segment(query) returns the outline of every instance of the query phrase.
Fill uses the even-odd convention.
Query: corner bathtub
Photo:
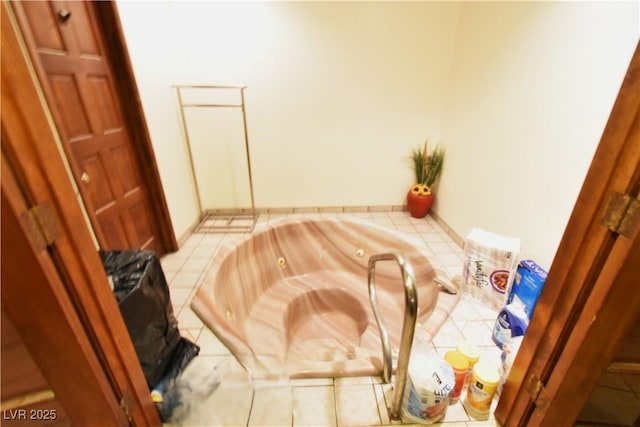
[[[371,255],[393,251],[403,254],[414,269],[418,301],[417,336],[430,341],[458,302],[459,296],[443,293],[433,279],[438,277],[447,279],[448,275],[434,264],[435,259],[425,244],[365,221],[337,219],[306,220],[284,220],[253,233],[238,244],[221,248],[191,304],[192,309],[255,377],[286,376],[293,378],[377,375],[383,371],[382,350],[378,328],[369,302],[367,282],[368,259]],[[399,267],[393,260],[376,263],[376,283],[378,303],[389,332],[395,368],[404,312],[404,288]]]

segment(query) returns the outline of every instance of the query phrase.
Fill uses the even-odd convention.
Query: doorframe
[[[85,333],[80,319],[75,310],[48,252],[30,238],[30,229],[24,219],[29,210],[4,151],[6,134],[3,130],[1,194],[2,248],[2,308],[11,321],[52,390],[55,397],[73,424],[78,425],[91,425],[100,419],[106,425],[128,426],[127,416],[119,405],[119,396],[113,389]],[[63,415],[47,408],[48,419],[57,419]]]
[[[115,1],[95,1],[90,4],[96,11],[96,17],[100,24],[103,38],[109,59],[116,87],[121,99],[127,101],[121,103],[125,120],[129,129],[133,147],[139,160],[140,172],[146,184],[152,206],[158,225],[159,238],[166,253],[178,251],[178,244],[173,228],[151,140],[126,42],[119,15]]]
[[[177,251],[179,247],[176,239],[149,132],[136,82],[116,4],[114,1],[94,1],[85,3],[85,6],[93,10],[96,20],[96,31],[100,34],[109,69],[113,78],[111,83],[117,97],[135,163],[134,165],[144,186],[144,190],[149,199],[149,207],[154,220],[153,234],[157,239],[159,250],[158,256]],[[37,70],[37,81],[44,72],[38,60],[27,54],[33,67]],[[34,49],[33,40],[17,30],[27,45]],[[87,210],[87,215],[94,229],[97,228],[95,215]],[[101,233],[93,232],[102,247]],[[12,14],[22,13],[12,5],[11,10]],[[76,183],[81,188],[83,183]]]
[[[638,43],[617,98],[550,269],[546,283],[501,396],[494,416],[504,426],[572,425],[614,355],[621,340],[640,312],[640,294],[630,286],[638,281],[637,268],[640,263],[640,238],[637,228],[631,236],[624,237],[602,225],[601,220],[612,192],[619,192],[636,198],[640,187],[640,63],[640,43]]]
[[[31,75],[28,54],[22,48],[17,27],[11,19],[11,11],[8,3],[4,1],[0,7],[1,23],[1,62],[0,75],[2,112],[1,117],[3,167],[1,184],[3,200],[11,191],[8,186],[11,180],[5,178],[5,173],[12,171],[26,207],[48,205],[56,229],[55,238],[39,254],[38,262],[50,262],[60,280],[56,282],[49,280],[40,284],[58,294],[65,293],[72,305],[63,307],[68,317],[76,316],[81,321],[83,334],[79,330],[77,339],[86,347],[91,347],[120,405],[137,426],[160,426],[160,421],[127,329],[107,280],[105,272],[80,206],[78,202],[46,114],[46,107],[39,95],[36,84]],[[22,338],[27,342],[37,339],[39,332],[33,323],[20,325]],[[23,297],[29,300],[38,300],[37,296],[29,294],[28,284],[23,283]],[[37,318],[36,308],[32,304],[23,319]],[[85,425],[101,424],[101,420],[94,419]],[[15,245],[24,244],[17,235]],[[3,263],[9,259],[3,253]],[[46,352],[38,357],[47,357]],[[68,413],[72,420],[74,414]]]

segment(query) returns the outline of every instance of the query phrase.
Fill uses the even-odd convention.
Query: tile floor
[[[578,417],[578,423],[602,425],[617,425],[626,426],[637,425],[636,420],[640,419],[640,375],[636,375],[605,372],[590,396]]]
[[[386,408],[390,402],[391,385],[382,384],[380,377],[365,377],[291,380],[253,381],[212,333],[189,308],[189,304],[207,268],[221,244],[244,238],[239,234],[192,234],[178,252],[164,257],[161,262],[170,287],[171,297],[182,334],[197,343],[201,348],[200,355],[191,362],[176,384],[182,404],[176,407],[172,421],[164,426],[346,426],[395,425],[401,423],[390,420]],[[285,217],[358,217],[423,240],[431,248],[438,260],[451,275],[460,274],[463,261],[462,250],[432,218],[414,219],[405,212],[359,212],[353,213],[261,214],[256,225],[256,230]],[[441,355],[452,348],[461,340],[466,339],[478,344],[482,359],[500,363],[500,352],[490,339],[496,313],[463,298],[432,342],[432,350]],[[449,406],[442,425],[447,427],[466,426],[499,426],[492,416],[486,421],[477,421],[469,417],[460,402]]]

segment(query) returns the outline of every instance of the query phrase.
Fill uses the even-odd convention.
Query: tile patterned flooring
[[[258,381],[252,380],[214,335],[189,308],[190,302],[218,248],[222,244],[243,238],[242,234],[192,234],[178,252],[162,258],[161,262],[170,287],[171,297],[182,335],[197,343],[201,348],[200,355],[193,360],[179,379],[176,388],[180,394],[182,404],[176,407],[172,421],[164,426],[352,426],[399,425],[400,421],[390,420],[386,408],[390,402],[391,385],[383,384],[380,377],[367,377]],[[451,276],[461,274],[464,252],[435,220],[429,217],[422,219],[411,218],[407,212],[388,212],[261,214],[256,225],[256,230],[282,218],[358,217],[423,240],[431,248],[438,260]],[[466,339],[478,345],[482,359],[500,364],[500,352],[491,339],[491,331],[497,314],[463,297],[431,344],[431,350],[442,356],[461,340]],[[449,405],[443,422],[436,424],[451,427],[498,426],[492,413],[487,421],[477,421],[467,415],[461,403]],[[494,398],[493,409],[498,402]]]

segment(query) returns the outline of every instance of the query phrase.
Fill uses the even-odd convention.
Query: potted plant
[[[423,146],[413,150],[410,159],[415,176],[415,183],[410,189],[407,195],[407,203],[408,209],[412,217],[417,218],[422,218],[427,215],[432,205],[435,196],[433,191],[433,187],[442,172],[445,155],[445,150],[437,144],[431,153],[428,150],[428,143],[426,140]]]

